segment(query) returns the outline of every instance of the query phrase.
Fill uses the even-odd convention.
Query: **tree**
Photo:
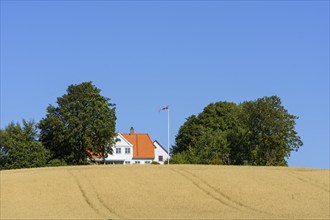
[[[38,136],[36,125],[34,121],[29,121],[23,120],[23,127],[18,123],[11,123],[4,129],[0,129],[0,169],[12,169],[25,168],[40,167],[45,166],[48,159],[51,153],[45,149],[41,143],[37,140]]]
[[[115,108],[115,104],[110,103],[110,99],[100,95],[101,90],[97,88],[90,82],[85,82],[77,85],[70,85],[67,90],[67,93],[57,99],[57,107],[50,105],[47,109],[47,116],[40,121],[39,126],[41,133],[40,139],[46,148],[52,152],[52,159],[59,159],[63,160],[68,164],[85,164],[92,153],[96,153],[104,158],[108,153],[112,154],[112,147],[115,143],[115,125],[116,121]]]
[[[295,130],[295,121],[299,117],[289,114],[287,110],[282,106],[280,98],[276,96],[272,96],[270,97],[266,97],[260,98],[253,102],[244,102],[242,105],[245,112],[245,123],[249,132],[246,138],[246,148],[248,148],[250,152],[250,162],[254,165],[287,165],[286,159],[290,156],[291,151],[298,151],[299,147],[303,145],[303,143]]]
[[[172,149],[174,160],[178,157],[178,161],[188,161],[188,163],[217,164],[231,164],[230,151],[236,143],[235,140],[241,135],[240,131],[237,127],[241,127],[240,115],[242,111],[240,106],[237,106],[235,103],[225,102],[210,103],[198,116],[192,115],[187,120],[181,127],[176,138],[176,144]],[[180,152],[180,156],[174,156]]]
[[[243,164],[258,165],[287,165],[285,158],[289,157],[292,150],[298,150],[303,143],[295,130],[295,120],[299,118],[290,114],[281,104],[280,98],[276,96],[266,97],[252,101],[242,103],[238,105],[228,102],[219,102],[210,104],[197,116],[193,115],[182,125],[176,137],[176,145],[172,148],[173,158],[173,163],[183,163],[222,164],[245,165]]]

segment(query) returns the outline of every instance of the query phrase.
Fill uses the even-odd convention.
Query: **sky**
[[[1,0],[1,129],[11,122],[20,122],[25,119],[38,121],[46,116],[46,109],[50,104],[56,105],[56,98],[64,95],[69,85],[90,81],[101,90],[101,94],[116,104],[116,131],[128,134],[130,127],[134,127],[136,133],[148,133],[153,140],[157,140],[167,148],[167,111],[157,112],[160,108],[170,105],[170,145],[175,144],[175,136],[187,117],[201,112],[208,104],[220,101],[227,101],[239,103],[267,96],[278,95],[289,113],[298,116],[296,130],[304,143],[298,152],[293,152],[288,160],[289,167],[329,168],[329,1],[5,1]]]

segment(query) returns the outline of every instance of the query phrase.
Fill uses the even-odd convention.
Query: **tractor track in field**
[[[113,215],[115,215],[116,219],[123,219],[124,217],[120,215],[108,206],[100,196],[97,192],[95,187],[88,177],[86,177],[82,172],[81,174],[84,178],[85,179],[86,179],[91,187],[93,192],[96,196],[98,200],[103,206],[104,208],[108,210],[108,212],[112,214]]]
[[[291,176],[300,181],[308,184],[312,186],[328,193],[330,193],[330,192],[329,188],[328,188],[322,184],[312,179],[306,177],[302,175],[292,171],[291,172],[287,173]]]
[[[225,199],[219,198],[217,197],[212,194],[213,193],[203,187],[196,181],[194,179],[179,171],[174,169],[172,169],[172,171],[178,174],[183,177],[190,182],[200,190],[204,192],[206,195],[219,202],[223,205],[227,206],[228,208],[233,209],[237,211],[243,211],[241,210],[235,206],[233,206],[224,200]]]
[[[206,194],[208,196],[212,198],[231,209],[237,210],[238,211],[242,211],[242,210],[235,206],[233,206],[222,198],[219,198],[213,195],[211,191],[210,193],[210,190],[205,189],[205,187],[202,187],[201,184],[200,184],[191,177],[183,173],[182,172],[175,169],[170,169],[177,174],[178,174],[183,177],[194,185],[200,190]]]
[[[70,170],[67,172],[72,176],[82,195],[85,201],[91,209],[92,209],[98,214],[106,219],[122,219],[123,217],[119,215],[109,208],[106,204],[100,197],[98,193],[96,192],[95,188],[88,178],[83,175],[80,171],[77,171],[83,178],[87,180],[88,184],[84,184],[84,187],[83,185],[76,175]]]
[[[248,211],[256,212],[259,213],[273,216],[273,214],[271,213],[260,210],[254,208],[237,201],[234,200],[224,193],[222,192],[218,189],[211,185],[203,179],[192,173],[186,170],[182,170],[197,179],[210,188],[214,191],[220,196],[224,197],[226,199],[230,202],[237,206],[238,206]]]
[[[79,189],[79,190],[83,197],[85,201],[91,209],[92,209],[98,214],[102,216],[104,215],[94,206],[94,205],[90,200],[86,194],[86,193],[83,188],[78,179],[72,172],[72,171],[68,170],[70,171],[68,171],[69,173],[73,178],[75,182]]]
[[[253,208],[249,206],[243,204],[232,199],[228,196],[219,190],[212,186],[204,180],[201,178],[190,172],[185,170],[181,170],[179,171],[175,169],[172,169],[173,171],[182,176],[186,179],[192,183],[198,188],[212,198],[216,200],[229,208],[239,211],[246,212],[246,211],[251,212],[262,214],[270,216],[273,216],[273,214]]]

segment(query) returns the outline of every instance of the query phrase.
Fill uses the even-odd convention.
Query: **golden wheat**
[[[181,165],[159,166],[146,165],[124,166],[99,165],[95,166],[48,168],[1,171],[1,219],[314,219],[329,219],[329,177],[329,170],[309,169],[300,168],[213,166]]]

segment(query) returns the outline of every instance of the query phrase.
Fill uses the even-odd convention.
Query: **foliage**
[[[34,121],[29,121],[23,120],[23,127],[18,123],[11,123],[4,129],[0,131],[0,169],[14,169],[25,168],[40,167],[45,166],[48,159],[50,155],[50,152],[44,148],[42,144],[37,140],[38,136],[36,125]]]
[[[47,166],[52,167],[62,166],[66,166],[68,164],[62,159],[54,159],[50,160],[47,164]]]
[[[176,138],[176,144],[172,149],[172,154],[171,163],[178,163],[208,164],[239,165],[287,165],[285,159],[289,157],[292,150],[297,150],[303,144],[294,128],[297,117],[289,114],[287,110],[281,105],[280,99],[276,96],[266,97],[253,101],[245,102],[239,105],[228,102],[222,102],[212,103],[205,108],[198,116],[192,115],[187,120],[181,127]]]
[[[155,165],[159,165],[160,163],[156,161],[152,161],[151,164]]]
[[[184,152],[180,152],[173,155],[170,159],[170,164],[190,164],[189,157],[188,159],[188,154],[185,150]]]
[[[70,85],[67,90],[67,93],[57,99],[57,107],[50,105],[47,109],[47,116],[40,121],[39,126],[41,130],[41,140],[45,147],[51,151],[53,155],[52,159],[62,159],[68,164],[86,164],[88,158],[92,152],[104,157],[109,153],[113,153],[111,148],[115,143],[115,124],[116,120],[115,111],[115,105],[109,102],[110,99],[100,95],[100,89],[96,88],[91,82],[85,82],[77,85]]]
[[[249,158],[245,158],[251,161],[252,165],[288,165],[284,158],[288,158],[293,150],[298,151],[299,147],[303,145],[302,141],[295,130],[295,121],[299,117],[289,114],[288,112],[281,104],[280,98],[275,96],[267,97],[261,98],[253,102],[246,102],[242,104],[245,112],[245,123],[249,132],[246,137],[246,145],[251,153]]]
[[[179,163],[187,161],[188,163],[199,164],[231,164],[230,150],[234,148],[237,142],[235,140],[241,136],[242,131],[237,129],[243,125],[240,120],[240,116],[242,111],[240,106],[238,106],[234,103],[226,102],[220,102],[216,103],[212,103],[205,108],[204,111],[197,116],[194,115],[188,118],[184,124],[180,129],[178,134],[176,137],[176,145],[172,149],[173,157],[172,159],[174,163]],[[181,153],[178,157],[176,153]]]

